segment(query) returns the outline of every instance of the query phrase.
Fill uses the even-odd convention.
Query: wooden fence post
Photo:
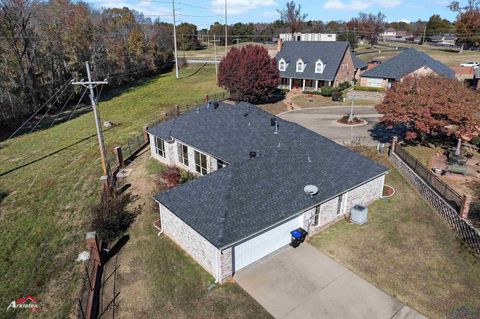
[[[148,126],[149,125],[144,125],[143,130],[143,138],[145,143],[148,143],[149,141]]]
[[[460,212],[460,216],[464,219],[468,219],[471,202],[471,197],[466,195],[464,195],[463,198],[463,200]]]
[[[206,103],[208,103],[209,99],[209,96],[207,95],[204,96],[205,102]]]
[[[86,319],[90,319],[97,318],[98,311],[98,302],[96,293],[98,292],[99,286],[99,272],[102,265],[100,253],[100,247],[98,241],[97,235],[95,231],[86,233],[86,242],[89,249],[90,255],[90,259],[93,263],[92,264],[93,268],[91,274],[86,274],[90,277],[88,279],[90,282],[90,288],[88,296],[86,312]]]
[[[124,161],[121,147],[118,146],[114,148],[114,151],[115,157],[117,161],[119,168],[124,168]]]
[[[180,114],[180,109],[179,105],[176,105],[176,108],[177,116],[181,115]]]

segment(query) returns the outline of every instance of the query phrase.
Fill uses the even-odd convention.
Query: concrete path
[[[354,319],[420,319],[425,317],[396,299],[390,296],[331,259],[309,244],[304,244],[296,249],[287,247],[272,255],[267,257],[235,274],[234,279],[268,311],[276,318],[299,318],[306,319],[310,318],[335,319],[343,318]]]
[[[398,133],[390,130],[386,130],[382,125],[378,125],[380,116],[376,111],[374,106],[358,106],[354,108],[354,114],[358,117],[366,121],[366,125],[351,127],[339,124],[336,121],[350,112],[350,107],[324,107],[296,110],[280,114],[279,117],[286,120],[297,123],[307,128],[333,140],[341,144],[349,144],[353,141],[368,145],[376,145],[380,142],[385,143],[390,142],[393,135]]]

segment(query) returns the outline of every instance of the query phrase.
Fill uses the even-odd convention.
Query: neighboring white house
[[[295,33],[289,33],[279,34],[279,38],[283,41],[336,41],[336,34],[314,33],[303,33],[297,32]]]
[[[179,245],[220,282],[232,276],[238,271],[291,242],[291,231],[302,227],[311,235],[330,224],[344,218],[355,204],[368,205],[382,196],[386,168],[328,139],[298,125],[280,119],[247,102],[234,105],[220,103],[210,103],[147,130],[150,138],[152,156],[163,163],[176,166],[204,176],[154,196],[159,205],[162,231]],[[317,194],[306,194],[304,188],[308,185],[315,185],[319,189]]]

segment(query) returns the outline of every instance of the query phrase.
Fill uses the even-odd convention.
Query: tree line
[[[86,78],[84,61],[90,61],[93,77],[99,80],[108,79],[110,89],[131,83],[139,78],[164,72],[172,67],[173,56],[172,51],[173,44],[172,40],[173,28],[171,24],[153,22],[138,12],[125,8],[97,10],[82,2],[63,0],[40,1],[34,0],[0,0],[0,126],[5,130],[11,129],[42,106],[73,74],[77,80]],[[69,85],[62,96],[56,96],[49,102],[56,103],[49,111],[54,112],[65,103],[70,95],[78,99],[84,89]]]

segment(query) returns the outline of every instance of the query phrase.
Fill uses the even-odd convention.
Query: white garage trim
[[[289,221],[286,222],[268,231],[257,236],[238,245],[234,246],[233,251],[233,260],[234,272],[239,270],[260,259],[284,246],[288,245],[291,240],[291,231],[300,227],[303,227],[303,214],[302,214]]]

